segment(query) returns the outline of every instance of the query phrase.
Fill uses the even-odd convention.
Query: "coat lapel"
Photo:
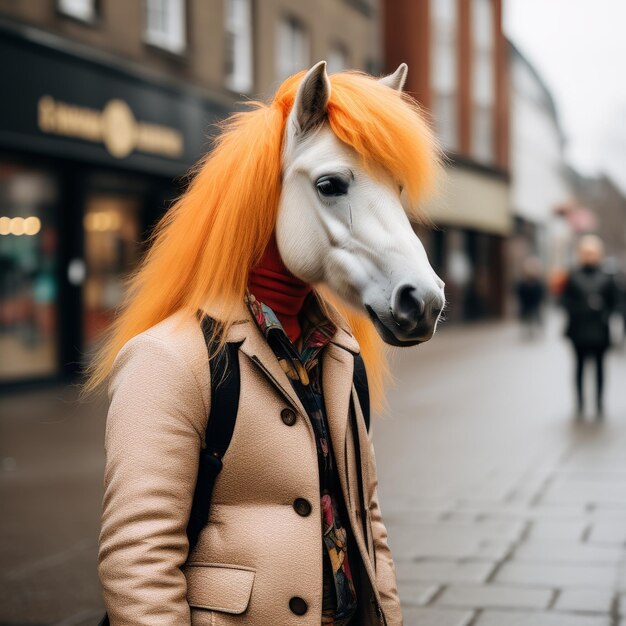
[[[337,469],[347,503],[350,496],[346,466],[346,435],[349,413],[354,363],[353,354],[331,342],[324,351],[322,359],[322,386],[329,430]]]
[[[307,416],[306,410],[293,388],[286,374],[283,370],[277,358],[254,320],[250,319],[248,326],[248,331],[246,339],[239,349],[244,353],[265,376],[283,397],[288,402],[298,411],[304,416]]]
[[[358,437],[359,444],[360,464],[364,491],[363,495],[365,504],[369,501],[370,496],[368,483],[370,474],[369,453],[370,441],[364,419],[360,408],[357,412],[357,417],[356,421],[357,427],[357,432],[353,433],[353,437]],[[368,550],[369,554],[373,554],[373,538],[371,535],[371,527],[369,523],[366,526],[365,539],[368,545]],[[358,395],[355,390],[352,391],[355,407],[359,405]],[[363,510],[362,515],[367,517],[369,514],[369,510]],[[350,484],[358,485],[358,481],[356,480]],[[354,458],[354,447],[351,454]],[[360,495],[356,494],[357,500]]]
[[[306,416],[306,412],[286,375],[247,306],[242,301],[237,308],[235,314],[236,319],[228,331],[226,342],[241,342],[240,351],[247,356],[264,376],[276,389],[286,401],[304,416]],[[218,302],[207,302],[200,308],[211,317],[219,319],[220,313],[225,307]]]
[[[307,413],[275,355],[258,326],[247,306],[243,307],[242,314],[249,323],[246,326],[246,339],[240,348],[266,376],[284,398],[306,417]],[[314,292],[322,309],[336,326],[337,330],[330,343],[323,352],[323,379],[327,378],[325,373],[327,354],[333,354],[336,362],[342,363],[344,368],[349,366],[349,372],[346,381],[347,386],[341,390],[346,399],[346,407],[349,407],[349,391],[352,381],[353,358],[350,352],[359,353],[359,344],[351,333],[345,320],[333,306],[322,300],[318,293]],[[342,424],[335,424],[336,432],[343,431],[341,446],[342,452],[345,439],[345,431],[348,413],[346,408],[343,415]],[[324,386],[324,397],[328,413],[328,398],[334,401],[335,395],[335,390],[328,392]],[[333,427],[329,425],[332,437]],[[328,414],[328,422],[333,421]],[[328,378],[332,378],[336,375],[332,374]],[[342,461],[346,458],[342,453]],[[332,364],[329,369],[334,369]]]
[[[348,469],[355,467],[354,438],[359,437],[360,462],[363,482],[366,483],[369,472],[369,465],[367,452],[369,441],[363,418],[360,414],[357,423],[357,433],[348,428],[350,412],[350,399],[353,393],[352,389],[354,362],[354,357],[349,351],[331,343],[326,349],[323,357],[322,376],[322,383],[328,423],[339,481],[342,489],[355,539],[359,547],[364,564],[371,582],[375,587],[375,574],[371,559],[373,551],[372,540],[368,523],[364,534],[362,519],[366,519],[368,514],[367,510],[361,510],[359,518],[356,513],[360,498],[358,491],[359,479]]]

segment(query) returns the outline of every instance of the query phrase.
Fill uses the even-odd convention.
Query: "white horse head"
[[[324,284],[346,302],[367,312],[385,343],[398,346],[410,346],[426,341],[434,334],[445,301],[442,281],[432,269],[423,246],[412,228],[401,199],[402,191],[389,173],[382,170],[368,174],[355,150],[338,139],[326,121],[326,109],[330,95],[331,85],[326,72],[326,63],[322,61],[310,69],[300,84],[285,130],[283,161],[283,184],[276,227],[276,238],[280,254],[287,268],[297,277],[312,284]],[[403,63],[395,73],[379,80],[390,88],[402,90],[408,67]]]

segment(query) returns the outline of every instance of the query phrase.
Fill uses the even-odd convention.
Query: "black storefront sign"
[[[174,85],[125,70],[118,66],[97,61],[93,58],[81,58],[77,53],[49,46],[28,36],[29,31],[22,31],[0,26],[0,79],[3,95],[0,99],[0,146],[6,149],[17,150],[117,167],[170,177],[180,175],[209,149],[209,136],[214,129],[211,124],[227,115],[229,110],[226,106],[200,97],[197,92],[183,85]]]

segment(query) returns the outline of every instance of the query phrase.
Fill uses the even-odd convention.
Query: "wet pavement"
[[[76,404],[77,388],[63,387],[0,398],[0,498],[2,514],[0,518],[0,625],[95,625],[103,608],[96,569],[96,559],[104,461],[103,441],[106,410],[104,398],[90,404]]]
[[[390,396],[391,416],[374,423],[382,506],[396,562],[406,625],[469,626],[606,626],[626,623],[626,537],[626,351],[615,350],[609,357],[606,414],[600,422],[590,412],[582,422],[574,420],[569,346],[561,341],[559,319],[554,317],[543,339],[521,342],[519,330],[513,323],[448,329],[413,353],[397,353],[394,369],[398,386]]]
[[[573,420],[570,351],[558,335],[558,320],[554,320],[544,338],[524,343],[514,323],[451,327],[438,334],[431,343],[393,355],[397,387],[391,392],[389,416],[374,420],[381,503],[395,557],[406,626],[602,626],[626,624],[626,516],[626,351],[613,351],[608,362],[606,415],[600,423],[590,415],[582,422]],[[78,626],[97,623],[102,607],[96,571],[96,552],[102,485],[105,398],[87,405],[76,404],[76,388],[65,387],[0,398],[0,626],[28,624]]]

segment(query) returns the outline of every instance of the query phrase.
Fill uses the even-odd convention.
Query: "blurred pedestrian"
[[[540,260],[535,257],[529,257],[523,262],[522,277],[516,285],[516,290],[518,301],[518,309],[520,320],[528,338],[532,338],[536,333],[542,331],[542,307],[546,293],[545,283],[542,274],[542,266]]]
[[[596,376],[596,408],[598,417],[603,416],[604,360],[606,352],[610,345],[610,317],[617,304],[617,290],[613,278],[602,269],[603,251],[602,241],[596,235],[586,235],[580,239],[577,251],[579,266],[570,273],[566,282],[561,300],[563,306],[568,316],[566,334],[572,341],[576,357],[575,378],[578,417],[582,417],[584,410],[584,367],[588,360],[594,361]]]

